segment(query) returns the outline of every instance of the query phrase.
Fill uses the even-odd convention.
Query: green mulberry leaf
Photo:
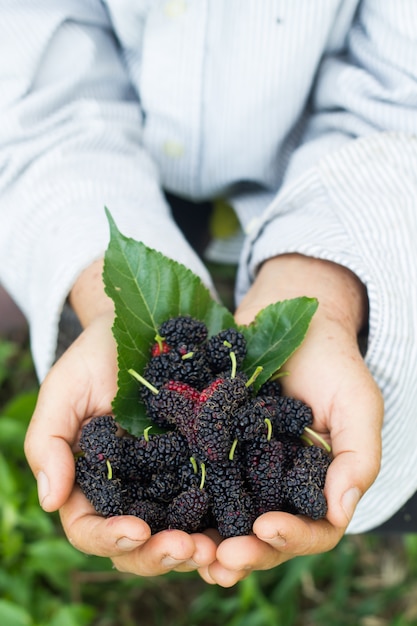
[[[124,236],[118,229],[110,213],[106,211],[110,227],[110,240],[105,256],[103,275],[106,293],[115,303],[115,318],[113,329],[118,351],[118,391],[113,402],[113,409],[117,422],[132,434],[138,436],[150,423],[140,399],[138,384],[127,371],[131,368],[141,374],[150,356],[150,351],[159,325],[170,317],[181,315],[190,315],[206,323],[210,335],[219,332],[222,328],[236,327],[233,316],[226,308],[214,300],[210,292],[198,276],[181,264],[135,240]]]
[[[268,380],[288,359],[303,341],[312,318],[319,304],[315,298],[301,297],[274,303],[261,310],[249,326],[240,326],[239,330],[243,333],[247,342],[247,356],[242,367],[249,376],[260,366],[262,370],[253,384],[254,391],[258,390],[262,384]]]

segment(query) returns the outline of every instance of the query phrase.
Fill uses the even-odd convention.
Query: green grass
[[[73,549],[63,535],[57,514],[46,514],[39,508],[35,482],[23,455],[24,436],[36,400],[37,386],[28,349],[3,341],[0,345],[0,624],[8,626],[131,626],[139,624],[147,626],[319,626],[411,626],[417,623],[417,535],[384,537],[370,535],[345,537],[334,550],[326,554],[295,559],[273,570],[253,574],[230,590],[207,585],[195,574],[178,574],[146,579],[121,574],[114,570],[108,560],[84,555]]]

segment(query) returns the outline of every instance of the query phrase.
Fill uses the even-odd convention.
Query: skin
[[[365,365],[357,346],[357,335],[368,317],[365,287],[350,271],[336,264],[295,254],[273,258],[263,264],[253,285],[236,312],[237,323],[248,324],[261,309],[272,302],[304,295],[318,297],[319,306],[303,343],[285,365],[291,375],[282,379],[284,392],[301,399],[312,407],[315,417],[313,428],[330,442],[334,458],[327,475],[325,493],[328,503],[328,514],[326,519],[315,521],[281,512],[268,512],[255,521],[253,535],[222,540],[215,531],[190,535],[176,530],[164,531],[152,536],[146,522],[131,516],[105,519],[97,515],[78,489],[73,487],[74,475],[73,451],[83,422],[90,417],[110,412],[111,401],[116,392],[116,348],[111,331],[114,312],[112,302],[104,293],[101,276],[102,262],[98,261],[82,273],[70,294],[70,301],[84,328],[83,333],[53,367],[41,386],[37,405],[26,436],[25,453],[38,482],[40,502],[45,511],[60,510],[62,525],[70,542],[81,551],[111,558],[117,569],[141,576],[156,576],[172,570],[185,571],[197,570],[206,583],[230,587],[256,570],[270,569],[296,556],[328,551],[340,541],[360,498],[375,480],[380,466],[383,405],[381,393]]]

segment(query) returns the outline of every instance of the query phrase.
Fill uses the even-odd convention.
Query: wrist
[[[356,275],[348,269],[333,262],[297,254],[285,254],[266,260],[260,268],[248,298],[251,307],[258,310],[271,302],[304,296],[317,298],[319,305],[315,318],[322,317],[341,325],[350,333],[356,336],[367,323],[368,315],[368,302],[366,288]],[[240,308],[245,308],[245,299]]]
[[[101,259],[94,262],[80,274],[73,287],[69,295],[69,303],[78,317],[83,328],[86,327],[97,318],[103,315],[114,316],[114,305],[112,300],[106,295],[102,278],[103,266],[103,260]]]

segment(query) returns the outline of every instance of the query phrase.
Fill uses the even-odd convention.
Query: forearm
[[[238,311],[238,317],[244,316],[241,322],[248,323],[251,314],[255,315],[258,310],[271,302],[303,296],[314,297],[319,301],[318,317],[326,316],[327,320],[338,322],[349,332],[355,335],[359,332],[366,322],[368,313],[368,305],[366,289],[362,282],[349,270],[335,263],[298,254],[284,254],[268,260],[261,266],[254,284],[247,297],[243,299]]]
[[[103,269],[103,260],[101,259],[93,263],[81,273],[74,285],[69,295],[69,302],[79,319],[81,324],[85,329],[94,319],[103,314],[114,314],[114,307],[113,302],[105,293],[102,275]]]

